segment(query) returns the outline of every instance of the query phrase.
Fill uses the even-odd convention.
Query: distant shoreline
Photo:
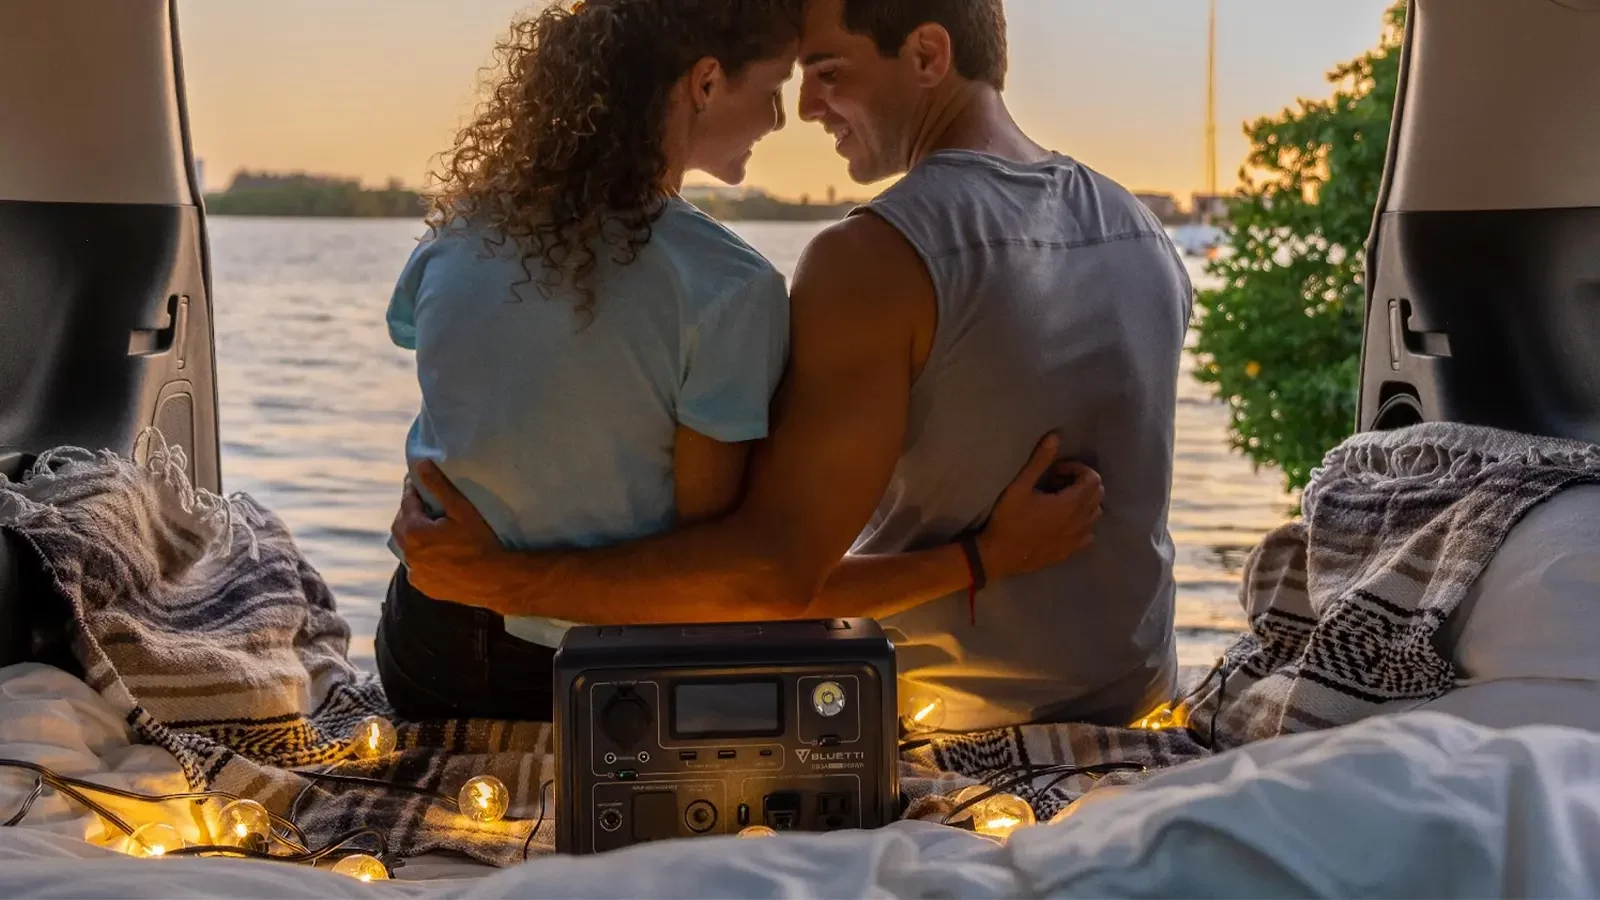
[[[213,194],[205,197],[207,215],[223,217],[252,218],[359,219],[421,220],[425,211],[419,201],[414,214],[396,209],[394,204],[384,204],[373,209],[345,208],[318,208],[294,198],[242,198],[237,195]],[[695,206],[721,222],[777,222],[836,221],[845,218],[859,203],[842,203],[829,206],[766,200],[759,201],[745,200],[708,202],[692,201]]]
[[[287,175],[240,172],[227,190],[204,195],[208,215],[245,217],[421,219],[427,208],[422,195],[395,182],[382,189],[365,188],[353,180],[295,174]],[[822,204],[781,200],[760,191],[724,192],[695,189],[684,191],[686,200],[719,221],[778,222],[815,221],[836,221],[848,215],[861,202],[851,200]]]
[[[228,212],[218,212],[208,207],[206,214],[209,219],[262,220],[339,221],[406,222],[422,222],[422,216],[377,216],[278,214],[244,214]],[[725,224],[759,223],[764,224],[797,224],[807,222],[831,222],[842,221],[844,215],[834,217],[821,217],[805,219],[749,218],[714,218]]]

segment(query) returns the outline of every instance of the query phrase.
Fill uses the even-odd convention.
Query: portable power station
[[[738,833],[753,826],[810,832],[881,827],[901,814],[897,765],[898,714],[894,646],[877,624],[866,618],[701,625],[583,626],[568,631],[554,658],[557,851],[569,854],[597,853],[655,840]]]

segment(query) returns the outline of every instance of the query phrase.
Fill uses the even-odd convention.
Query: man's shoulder
[[[928,268],[913,246],[890,223],[868,212],[859,212],[820,231],[803,253],[794,278],[792,304],[797,323],[804,321],[824,330],[840,332],[862,329],[887,335],[909,334],[932,303],[933,285]]]
[[[853,285],[858,290],[898,289],[916,285],[907,280],[926,270],[915,248],[898,228],[869,208],[864,208],[822,230],[810,243],[803,254],[797,276],[828,283]]]
[[[945,150],[930,155],[868,205],[893,222],[929,254],[936,256],[1012,242],[1025,242],[1044,246],[1090,244],[1133,236],[1163,236],[1161,224],[1129,189],[1110,177],[1069,156],[1051,151],[1039,159],[1019,160],[977,151]]]

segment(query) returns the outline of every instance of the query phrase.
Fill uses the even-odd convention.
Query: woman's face
[[[796,51],[792,46],[777,57],[752,63],[736,78],[730,78],[718,66],[710,77],[692,89],[698,91],[699,111],[694,117],[690,141],[688,168],[702,171],[731,186],[742,183],[756,143],[785,125],[782,90],[792,73],[796,62]]]

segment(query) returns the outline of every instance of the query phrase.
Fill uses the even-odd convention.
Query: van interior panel
[[[1600,443],[1600,152],[1600,117],[1593,114],[1600,77],[1600,3],[1593,0],[1411,0],[1401,87],[1385,184],[1367,253],[1369,278],[1357,428],[1381,431],[1425,421],[1460,422]]]
[[[148,445],[137,439],[152,426],[184,451],[191,481],[214,492],[221,489],[216,380],[208,250],[188,135],[174,0],[50,0],[44,3],[0,2],[0,123],[27,122],[27,127],[0,127],[0,474],[17,478],[31,455],[63,445],[141,457]],[[61,636],[45,633],[62,622],[46,608],[53,597],[29,549],[0,533],[0,664],[48,657]]]

